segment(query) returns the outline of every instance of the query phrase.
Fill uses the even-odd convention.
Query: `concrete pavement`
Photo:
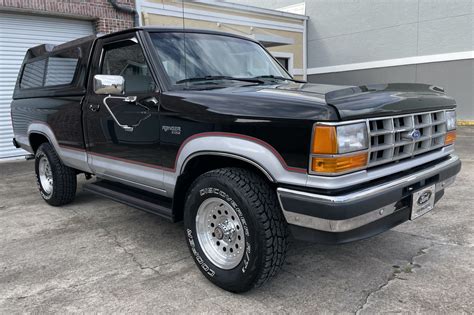
[[[459,128],[457,148],[463,162],[463,169],[454,186],[447,189],[445,196],[432,213],[370,239],[340,246],[329,246],[293,241],[284,270],[272,281],[263,287],[241,295],[232,294],[215,287],[203,277],[196,267],[186,247],[181,224],[171,224],[160,218],[82,191],[80,183],[76,200],[72,204],[59,208],[51,207],[41,200],[36,188],[32,162],[0,163],[0,314],[32,312],[38,313],[93,312],[175,313],[180,312],[241,313],[339,313],[422,312],[429,313],[474,312],[474,127]]]

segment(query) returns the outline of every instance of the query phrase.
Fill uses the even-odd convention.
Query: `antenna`
[[[184,78],[182,79],[186,79],[187,77],[187,66],[186,47],[186,42],[185,23],[185,11],[184,13],[185,7],[185,0],[181,0],[182,4],[182,18],[183,36],[183,47],[184,65]],[[185,84],[188,85],[188,82]]]
[[[185,0],[181,0],[182,4],[182,20],[183,32],[185,28],[185,16],[184,9],[185,11],[185,6],[184,4]]]

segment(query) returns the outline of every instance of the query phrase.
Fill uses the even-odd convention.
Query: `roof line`
[[[249,37],[236,34],[228,32],[214,30],[210,29],[196,28],[185,28],[185,29],[177,27],[163,27],[150,25],[148,26],[140,26],[109,33],[103,35],[96,38],[105,38],[122,34],[125,34],[131,32],[143,31],[150,32],[161,32],[165,33],[169,32],[190,33],[199,33],[226,36],[238,38],[254,42],[259,43],[259,41]]]

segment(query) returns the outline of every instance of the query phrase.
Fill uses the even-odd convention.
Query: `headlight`
[[[312,153],[310,164],[311,171],[315,173],[330,174],[338,174],[363,168],[366,166],[368,157],[366,149],[368,148],[368,135],[366,122],[336,126],[326,125],[316,125],[313,132]]]
[[[446,111],[446,124],[447,132],[445,136],[445,145],[455,144],[454,143],[456,139],[456,113],[453,109],[452,111]]]
[[[446,122],[447,130],[450,131],[456,129],[456,113],[453,109],[453,111],[446,111]]]
[[[365,122],[360,123],[336,126],[317,125],[314,130],[312,153],[317,154],[343,154],[367,149],[368,145],[368,139],[367,126]]]
[[[366,123],[360,123],[356,124],[338,126],[336,131],[337,135],[338,151],[337,153],[347,153],[367,149],[368,143],[367,139],[368,139]]]

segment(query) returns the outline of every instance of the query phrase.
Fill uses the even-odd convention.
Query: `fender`
[[[182,174],[186,165],[193,157],[204,154],[215,155],[224,155],[247,161],[262,170],[265,175],[274,182],[301,185],[306,185],[307,175],[306,170],[302,169],[289,167],[275,149],[268,144],[258,139],[244,135],[229,133],[211,132],[194,135],[187,139],[179,149],[175,165],[173,169],[166,169],[164,172],[164,186],[169,195],[172,196],[178,176]]]

